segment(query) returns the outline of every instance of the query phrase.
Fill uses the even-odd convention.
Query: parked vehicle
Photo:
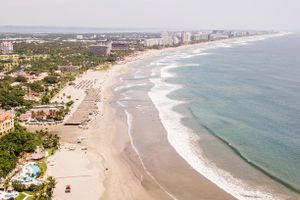
[[[65,189],[65,193],[71,193],[71,186],[70,185],[66,185]]]

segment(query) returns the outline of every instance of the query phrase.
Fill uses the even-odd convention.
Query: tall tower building
[[[183,44],[187,44],[191,42],[191,36],[192,36],[191,32],[182,32],[181,37],[181,43]]]

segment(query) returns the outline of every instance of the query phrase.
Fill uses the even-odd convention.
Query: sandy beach
[[[137,60],[148,58],[162,53],[171,49],[150,50],[128,58],[122,63],[114,65],[108,71],[88,71],[82,75],[75,81],[75,85],[66,87],[51,101],[56,102],[71,100],[75,102],[69,115],[64,122],[75,116],[82,116],[78,111],[84,102],[87,89],[98,89],[101,97],[99,102],[92,102],[88,108],[97,104],[97,108],[89,117],[89,121],[84,129],[77,126],[56,125],[47,127],[49,131],[56,133],[61,137],[62,144],[61,149],[48,161],[48,175],[56,177],[57,185],[54,192],[54,199],[60,200],[99,199],[127,199],[223,199],[233,199],[233,197],[226,193],[195,171],[179,156],[168,142],[164,128],[158,119],[158,113],[153,104],[148,106],[147,112],[152,113],[146,117],[137,112],[137,116],[140,120],[135,121],[138,125],[138,131],[144,133],[135,138],[135,143],[139,143],[140,147],[146,147],[143,153],[148,157],[142,161],[132,145],[131,137],[128,133],[127,119],[125,113],[113,106],[114,96],[112,89],[116,84],[120,83],[119,77],[130,71],[130,66]],[[71,185],[71,193],[64,193],[65,185]],[[75,144],[79,137],[84,138],[80,144]],[[32,126],[31,130],[46,128]],[[154,166],[148,169],[145,164]]]
[[[75,102],[70,113],[64,121],[68,121],[78,110],[85,97],[85,93],[86,87],[78,88],[75,87],[83,81],[97,82],[89,87],[101,90],[101,102],[97,102],[98,110],[97,114],[93,115],[88,125],[88,129],[81,129],[76,126],[69,126],[62,125],[44,127],[32,126],[28,129],[35,130],[45,128],[61,137],[62,144],[61,148],[54,156],[49,159],[48,169],[48,175],[56,177],[57,182],[57,186],[54,192],[54,199],[125,199],[170,199],[144,171],[142,166],[130,145],[130,138],[128,137],[126,124],[116,119],[115,112],[110,105],[112,97],[111,87],[118,82],[118,77],[126,72],[130,63],[142,58],[160,52],[158,51],[150,51],[133,57],[128,57],[125,63],[117,64],[107,71],[88,71],[78,78],[75,82],[75,86],[67,86],[51,101],[58,102],[73,100]],[[72,190],[71,193],[64,193],[65,185],[71,185]],[[81,144],[76,144],[77,137],[85,137]],[[77,149],[70,151],[69,147]],[[81,150],[82,146],[88,150]],[[71,99],[65,98],[72,95]],[[143,181],[140,180],[143,176]]]

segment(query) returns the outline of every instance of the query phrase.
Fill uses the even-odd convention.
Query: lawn
[[[35,194],[33,192],[29,191],[27,192],[23,192],[18,195],[18,197],[14,200],[23,200],[26,196],[29,196],[28,198],[26,199],[29,200],[33,200],[33,197],[31,197]],[[29,195],[31,195],[30,197]]]
[[[17,196],[15,200],[23,200],[26,196],[23,192],[21,193]]]
[[[44,149],[48,152],[48,156],[50,156],[54,155],[54,154],[56,150],[53,148],[46,148],[48,149]]]

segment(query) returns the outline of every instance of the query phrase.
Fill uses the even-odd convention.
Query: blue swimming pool
[[[36,176],[39,172],[40,174],[40,168],[36,165],[30,165],[29,167],[31,170],[33,176]]]

